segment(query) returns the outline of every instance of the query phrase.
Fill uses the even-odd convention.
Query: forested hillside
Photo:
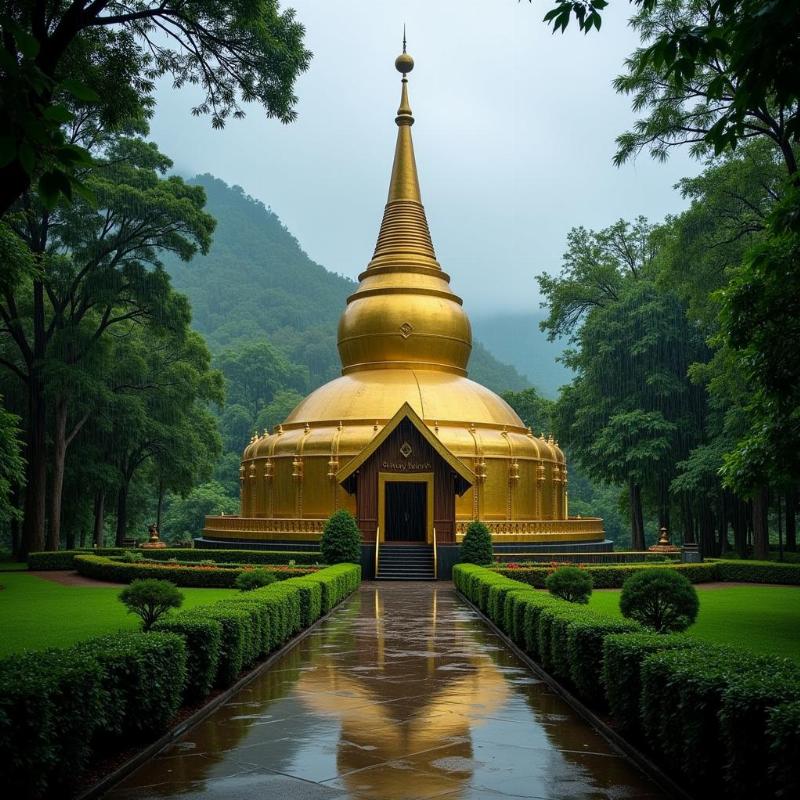
[[[311,260],[275,214],[260,202],[246,195],[240,187],[231,187],[207,173],[191,181],[204,187],[207,195],[206,210],[218,221],[210,252],[187,263],[174,260],[167,263],[175,288],[188,296],[192,306],[194,327],[203,334],[215,353],[245,342],[266,338],[284,354],[288,360],[307,369],[309,390],[340,374],[336,347],[336,326],[347,297],[357,286],[351,279],[333,273]],[[530,385],[514,368],[500,362],[476,341],[470,364],[470,377],[498,391],[518,390]]]

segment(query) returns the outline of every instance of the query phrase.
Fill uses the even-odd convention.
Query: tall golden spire
[[[408,97],[408,75],[414,67],[414,59],[407,53],[404,30],[403,51],[395,60],[395,67],[402,74],[400,103],[395,120],[398,127],[395,151],[387,201],[373,257],[361,275],[359,288],[348,300],[348,305],[340,321],[338,342],[344,373],[375,368],[411,368],[434,369],[464,374],[471,349],[471,329],[459,299],[450,289],[448,276],[442,269],[436,258],[421,197],[411,131],[414,120]]]

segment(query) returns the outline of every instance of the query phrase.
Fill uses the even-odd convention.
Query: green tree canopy
[[[64,2],[24,2],[5,5],[0,20],[2,39],[0,54],[0,215],[4,214],[36,179],[39,191],[52,199],[60,193],[71,196],[77,169],[88,163],[85,147],[71,142],[62,125],[76,119],[73,100],[102,117],[112,126],[127,119],[130,90],[150,98],[156,78],[169,75],[176,89],[188,84],[200,87],[202,94],[192,113],[210,115],[213,127],[222,127],[228,118],[244,116],[243,104],[258,102],[269,115],[287,123],[295,119],[293,83],[309,64],[310,54],[303,45],[304,30],[291,9],[280,10],[277,0],[245,0],[233,3],[210,0],[137,0],[132,3],[110,0],[68,0]]]

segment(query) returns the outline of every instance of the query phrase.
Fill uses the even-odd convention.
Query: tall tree
[[[87,114],[84,134],[97,158],[83,179],[95,198],[49,208],[36,194],[28,194],[8,223],[40,265],[13,289],[7,286],[0,303],[4,351],[1,363],[25,384],[28,400],[26,457],[28,473],[22,550],[56,548],[59,543],[61,495],[66,450],[92,411],[91,397],[98,393],[90,363],[115,328],[136,319],[162,329],[188,325],[189,313],[185,299],[172,292],[160,259],[163,252],[171,252],[188,261],[196,251],[207,251],[214,222],[203,210],[204,192],[176,177],[162,178],[172,164],[155,146],[138,138],[106,132]],[[48,410],[52,413],[53,468],[48,539],[45,543]]]
[[[800,83],[800,45],[796,33],[800,25],[800,6],[792,0],[637,0],[629,0],[638,10],[631,23],[641,32],[645,45],[629,61],[630,73],[617,84],[619,89],[635,93],[634,109],[652,108],[651,119],[637,125],[633,135],[622,137],[618,157],[623,159],[652,144],[656,155],[662,157],[672,144],[689,143],[707,145],[717,154],[733,148],[754,135],[767,135],[780,147],[790,172],[796,172],[797,160],[784,146],[800,139]],[[565,31],[572,16],[584,33],[601,27],[602,10],[608,6],[608,0],[557,0],[544,17],[557,30]]]
[[[15,486],[19,486],[24,480],[24,466],[20,451],[19,432],[19,418],[7,411],[0,404],[0,523],[7,523],[18,515],[18,510],[10,500]]]
[[[519,391],[509,391],[502,394],[503,399],[509,404],[520,417],[525,425],[535,433],[543,435],[553,430],[554,401],[540,396],[536,389],[531,388]]]
[[[204,94],[192,113],[210,115],[213,127],[222,127],[228,118],[244,116],[243,104],[258,101],[269,115],[287,123],[295,118],[293,86],[298,75],[309,65],[310,53],[303,47],[303,30],[291,9],[280,11],[277,0],[246,0],[234,3],[211,0],[137,0],[128,3],[111,0],[29,0],[2,5],[2,48],[0,52],[0,215],[5,214],[35,180],[40,190],[51,197],[61,194],[71,196],[76,182],[76,168],[88,164],[87,152],[81,144],[69,144],[61,124],[73,117],[64,101],[65,94],[90,104],[94,111],[111,119],[118,116],[118,92],[134,82],[151,92],[155,78],[170,74],[174,86],[198,85]],[[100,73],[115,78],[118,89],[105,95],[94,78]],[[76,56],[89,42],[103,44],[93,49],[94,71]]]
[[[113,448],[110,459],[118,471],[116,514],[116,543],[121,545],[128,534],[128,501],[132,481],[146,465],[152,468],[152,476],[158,488],[186,492],[193,482],[209,477],[214,459],[219,455],[221,444],[215,421],[207,407],[211,403],[221,404],[223,399],[222,376],[210,367],[210,354],[201,337],[185,328],[179,332],[168,331],[156,339],[147,327],[132,323],[128,336],[115,342],[115,366],[108,380],[113,392],[101,413],[107,416]]]
[[[632,545],[636,549],[644,549],[643,494],[653,498],[660,524],[669,527],[670,505],[669,486],[677,461],[685,458],[698,435],[704,411],[702,391],[688,383],[687,368],[704,353],[702,338],[687,324],[683,306],[673,293],[660,291],[655,281],[654,260],[661,234],[641,218],[633,225],[621,222],[599,233],[576,228],[571,232],[562,272],[557,278],[543,274],[538,281],[550,314],[541,326],[552,336],[569,336],[576,348],[567,353],[566,363],[577,372],[574,381],[563,390],[556,408],[556,426],[561,439],[579,463],[593,478],[627,486],[631,516]]]
[[[216,357],[215,364],[222,372],[226,380],[227,390],[226,395],[229,403],[247,408],[251,416],[251,429],[254,424],[257,416],[264,406],[271,402],[277,391],[286,388],[303,390],[307,387],[308,377],[306,371],[290,363],[267,339],[260,339],[225,350]]]

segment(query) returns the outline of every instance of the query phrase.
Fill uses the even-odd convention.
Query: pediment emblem
[[[411,455],[413,451],[411,445],[406,441],[404,441],[400,448],[400,452],[403,457],[407,458]]]

